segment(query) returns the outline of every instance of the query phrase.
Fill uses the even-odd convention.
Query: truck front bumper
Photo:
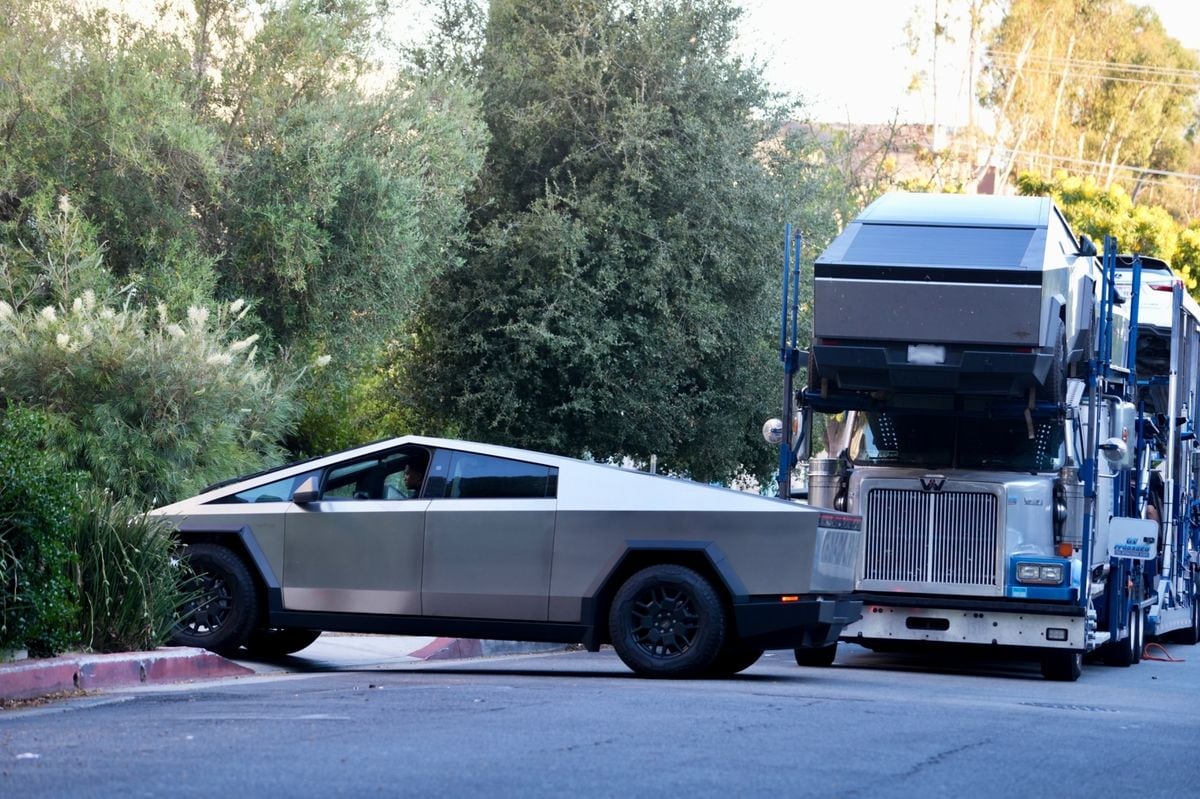
[[[752,598],[733,606],[736,627],[739,640],[749,647],[767,650],[825,646],[836,642],[846,625],[861,617],[862,601],[846,597],[802,596],[795,601],[783,602],[777,597],[769,599]]]
[[[1035,606],[1027,602],[1019,609],[1006,609],[993,602],[981,602],[975,607],[960,606],[955,608],[882,604],[868,600],[864,603],[861,619],[843,628],[841,640],[869,645],[873,642],[900,643],[971,644],[1078,650],[1086,649],[1086,617],[1082,609],[1072,606]]]

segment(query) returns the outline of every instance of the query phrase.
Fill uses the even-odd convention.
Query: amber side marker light
[[[784,595],[786,596],[781,596],[780,601],[786,603],[799,601],[799,596],[795,595]]]
[[[1071,556],[1073,553],[1073,545],[1068,542],[1061,542],[1058,546],[1058,554],[1062,557],[1066,558]]]

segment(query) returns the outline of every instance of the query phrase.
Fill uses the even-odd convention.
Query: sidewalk
[[[202,649],[183,647],[164,647],[148,652],[105,654],[71,654],[45,659],[28,659],[0,662],[0,707],[6,702],[122,687],[235,677],[292,670],[321,671],[384,669],[406,662],[472,658],[496,655],[552,651],[563,649],[563,645],[469,639],[325,633],[311,645],[295,655],[273,662],[228,659]]]

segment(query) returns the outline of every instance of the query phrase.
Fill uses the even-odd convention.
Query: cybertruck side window
[[[313,477],[318,473],[314,471],[266,484],[215,500],[211,504],[265,503],[270,502],[290,502],[293,492],[308,478]]]
[[[551,467],[473,453],[453,452],[450,459],[443,496],[447,498],[552,498],[556,496],[558,469]]]
[[[430,455],[423,447],[406,446],[393,451],[376,454],[347,463],[343,463],[329,469],[323,482],[321,500],[401,500],[411,498],[419,494],[420,482],[425,474]],[[411,471],[416,482],[410,488],[408,475]]]

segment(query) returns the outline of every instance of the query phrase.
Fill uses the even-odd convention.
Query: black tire
[[[762,657],[764,650],[745,646],[738,642],[728,642],[708,671],[709,676],[718,677],[729,677],[744,671],[753,665]]]
[[[1132,652],[1132,665],[1136,665],[1141,661],[1145,643],[1145,629],[1146,623],[1145,612],[1140,606],[1135,608],[1135,621],[1134,640]]]
[[[692,569],[677,565],[665,564],[645,568],[632,575],[617,591],[609,612],[609,632],[615,650],[624,663],[640,676],[673,678],[701,676],[712,669],[724,647],[728,633],[727,613],[717,592],[707,580]]]
[[[837,651],[837,643],[819,647],[797,648],[794,652],[797,665],[808,667],[829,667],[835,662]]]
[[[817,367],[814,355],[810,351],[807,361],[807,377],[806,384],[809,391],[815,393],[819,391],[821,387],[821,379]]]
[[[1185,628],[1179,631],[1176,635],[1176,640],[1185,645],[1194,645],[1200,642],[1200,594],[1193,594],[1191,601],[1191,624],[1190,628]]]
[[[1111,640],[1104,648],[1104,661],[1107,665],[1119,667],[1128,667],[1138,662],[1140,654],[1137,643],[1138,637],[1138,623],[1137,618],[1140,614],[1140,608],[1135,607],[1129,611],[1126,629],[1126,638],[1119,640]]]
[[[1065,326],[1062,320],[1057,320],[1053,338],[1055,345],[1054,357],[1048,372],[1046,380],[1039,393],[1042,399],[1052,403],[1061,404],[1066,400],[1067,360],[1068,355],[1067,351]]]
[[[184,558],[192,573],[187,586],[195,595],[180,608],[178,621],[171,635],[171,644],[204,648],[225,655],[232,655],[247,641],[257,622],[259,607],[256,586],[249,570],[240,558],[226,547],[210,544],[194,544],[186,547]]]
[[[318,630],[267,628],[260,628],[251,632],[244,645],[245,650],[250,656],[269,659],[289,655],[304,649],[313,643],[322,633]]]
[[[1041,670],[1045,679],[1054,681],[1075,682],[1082,674],[1082,651],[1057,650],[1043,655],[1041,663]]]

